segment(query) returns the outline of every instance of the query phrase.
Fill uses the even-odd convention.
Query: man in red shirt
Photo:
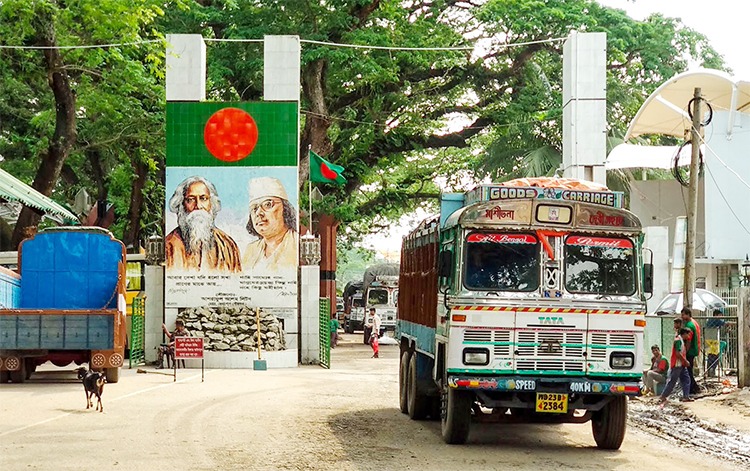
[[[682,319],[674,319],[674,327],[676,334],[673,343],[671,359],[669,379],[661,395],[660,407],[663,407],[666,403],[678,380],[680,381],[683,395],[681,401],[686,402],[693,401],[689,396],[690,380],[687,370],[686,365],[689,365],[686,356],[686,342],[690,335],[691,331],[682,327]]]

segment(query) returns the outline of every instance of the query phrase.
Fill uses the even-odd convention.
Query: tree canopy
[[[518,175],[547,173],[558,165],[561,146],[562,41],[572,30],[607,32],[608,84],[608,119],[611,137],[619,138],[642,102],[656,86],[693,63],[722,69],[722,60],[703,36],[673,19],[655,15],[642,22],[588,0],[213,0],[181,0],[175,1],[121,0],[0,0],[0,45],[98,44],[163,38],[166,33],[198,33],[209,39],[259,39],[271,34],[296,34],[306,41],[302,45],[302,86],[301,183],[307,179],[307,147],[346,169],[346,186],[321,188],[326,198],[317,205],[346,225],[353,236],[384,226],[406,211],[434,201],[441,187],[458,188],[484,177],[502,179]],[[59,50],[55,58],[41,50],[0,49],[0,153],[3,167],[60,201],[70,201],[80,187],[112,202],[119,218],[116,233],[131,242],[161,226],[163,210],[164,101],[163,86],[163,43],[95,49]],[[260,43],[212,42],[207,46],[209,99],[257,101],[262,99],[263,48]],[[71,90],[65,101],[55,90],[55,77]],[[345,47],[322,43],[369,46],[380,48]],[[406,50],[402,48],[440,48],[444,50]]]

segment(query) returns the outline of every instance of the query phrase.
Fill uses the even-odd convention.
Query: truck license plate
[[[567,413],[568,405],[568,394],[552,393],[537,393],[536,398],[536,412],[547,413]]]

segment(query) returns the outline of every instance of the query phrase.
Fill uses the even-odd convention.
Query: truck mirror
[[[448,250],[443,250],[439,253],[438,268],[438,276],[440,277],[447,278],[451,276],[452,268],[452,252]]]
[[[649,263],[645,264],[643,269],[644,273],[644,283],[643,281],[644,288],[644,292],[651,294],[653,293],[653,264]]]

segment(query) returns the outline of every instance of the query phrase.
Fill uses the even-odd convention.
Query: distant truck
[[[457,444],[466,442],[472,422],[534,423],[591,423],[596,445],[603,449],[619,449],[626,432],[628,396],[639,396],[647,294],[652,291],[652,265],[644,259],[642,226],[636,216],[622,208],[623,194],[588,182],[566,179],[526,179],[491,185],[482,185],[465,194],[442,195],[441,216],[425,220],[403,240],[401,260],[398,339],[400,344],[399,409],[415,420],[430,416],[440,420],[444,442]]]
[[[38,366],[49,361],[60,368],[70,364],[88,363],[91,369],[104,371],[108,382],[118,383],[120,368],[123,364],[126,339],[125,270],[126,253],[124,245],[105,229],[68,227],[43,230],[33,237],[22,242],[18,252],[18,273],[5,269],[0,271],[0,383],[20,383],[28,379]]]
[[[364,325],[364,320],[365,314],[362,287],[362,282],[350,282],[346,284],[343,292],[344,312],[344,329],[346,333],[354,333],[355,330],[363,329]]]
[[[368,267],[364,272],[362,288],[364,295],[366,312],[365,313],[364,342],[369,342],[370,330],[368,326],[369,309],[374,307],[381,320],[381,330],[390,331],[395,331],[397,320],[397,308],[399,273],[399,264],[393,263],[383,263]]]

